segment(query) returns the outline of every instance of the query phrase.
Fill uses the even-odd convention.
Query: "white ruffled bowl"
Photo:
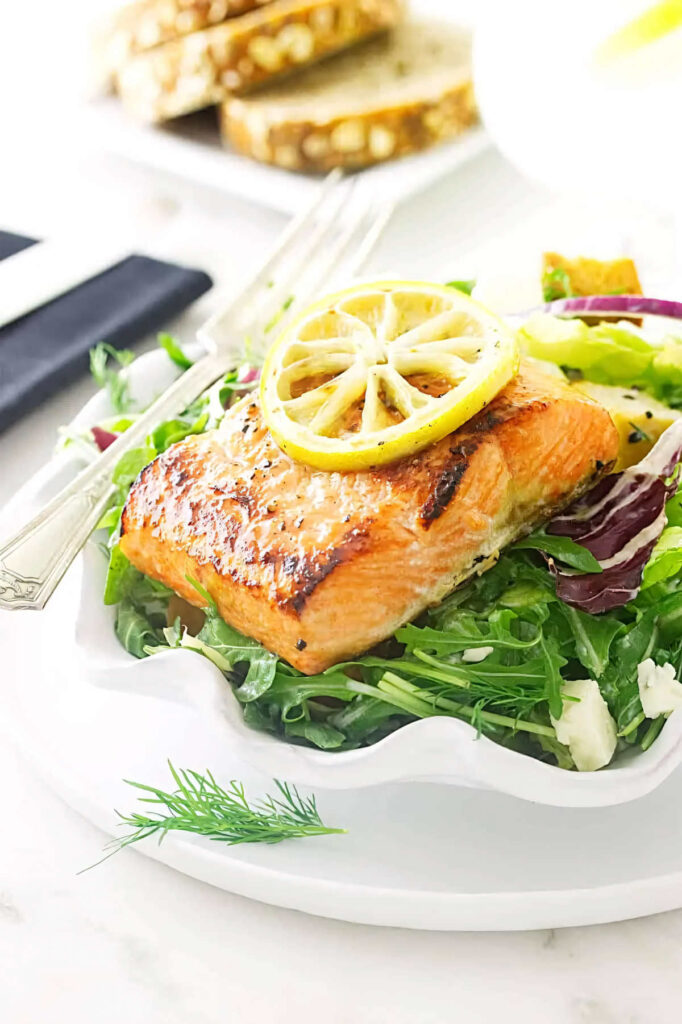
[[[571,807],[605,806],[633,800],[655,789],[682,761],[682,711],[674,714],[648,752],[628,751],[611,766],[596,773],[569,772],[502,747],[476,733],[468,723],[440,716],[410,724],[370,747],[346,752],[327,752],[292,744],[251,729],[244,723],[241,707],[219,670],[201,655],[183,650],[168,651],[143,660],[134,659],[120,645],[114,634],[114,610],[101,603],[106,561],[92,542],[53,599],[55,606],[45,620],[61,671],[77,671],[88,685],[159,701],[159,729],[163,729],[163,703],[170,701],[187,707],[188,728],[217,727],[238,756],[269,775],[314,788],[353,789],[393,781],[436,781],[457,786],[491,789],[542,804]],[[12,519],[22,518],[49,499],[75,470],[75,461],[57,456],[27,485],[14,503]],[[131,367],[133,391],[145,402],[167,385],[174,374],[164,353],[144,355]],[[109,413],[105,396],[99,393],[84,408],[75,422],[86,427]]]

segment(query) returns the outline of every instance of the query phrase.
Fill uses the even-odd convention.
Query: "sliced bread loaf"
[[[402,0],[273,0],[267,4],[244,15],[162,45],[132,58],[118,73],[118,88],[123,102],[132,112],[146,120],[160,121],[178,116],[221,101],[230,92],[247,91],[274,78],[291,72],[396,24],[402,15]]]
[[[116,10],[106,25],[102,26],[99,41],[99,52],[105,72],[112,74],[120,71],[132,56],[162,44],[222,22],[231,17],[241,15],[253,9],[271,2],[271,0],[136,0]]]
[[[307,71],[293,79],[266,89],[251,97],[226,99],[221,106],[221,124],[223,135],[236,149],[257,159],[288,168],[322,173],[336,166],[356,168],[420,150],[435,142],[457,135],[477,120],[470,70],[470,37],[452,24],[416,20],[406,22],[389,35],[375,39]]]

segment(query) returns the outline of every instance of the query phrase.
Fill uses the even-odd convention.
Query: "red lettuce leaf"
[[[667,429],[649,454],[637,465],[621,473],[607,476],[548,525],[546,533],[567,537],[588,549],[600,563],[602,572],[578,574],[557,566],[552,558],[547,561],[556,578],[557,596],[567,604],[593,614],[607,611],[625,604],[636,596],[641,585],[644,568],[666,524],[665,504],[678,485],[670,480],[682,456],[682,420]]]

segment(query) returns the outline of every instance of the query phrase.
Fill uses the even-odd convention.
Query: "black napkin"
[[[212,286],[211,278],[205,272],[139,256],[131,256],[37,309],[0,329],[0,430],[5,429],[88,369],[89,350],[100,341],[123,349],[164,325]],[[0,260],[20,251],[35,243],[33,239],[0,231]]]

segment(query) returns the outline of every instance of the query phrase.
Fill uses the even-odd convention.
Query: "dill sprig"
[[[121,825],[128,825],[134,830],[124,836],[115,838],[107,845],[108,857],[130,845],[154,835],[161,842],[170,831],[185,831],[232,845],[247,843],[278,843],[286,839],[345,833],[344,829],[327,827],[321,820],[314,795],[303,797],[294,786],[274,779],[279,795],[267,796],[249,803],[243,784],[232,779],[226,788],[221,787],[209,771],[204,774],[191,770],[176,770],[169,760],[169,769],[177,788],[172,793],[152,786],[126,780],[127,784],[148,795],[140,797],[140,802],[163,809],[146,814],[137,811],[127,815],[117,812]]]

